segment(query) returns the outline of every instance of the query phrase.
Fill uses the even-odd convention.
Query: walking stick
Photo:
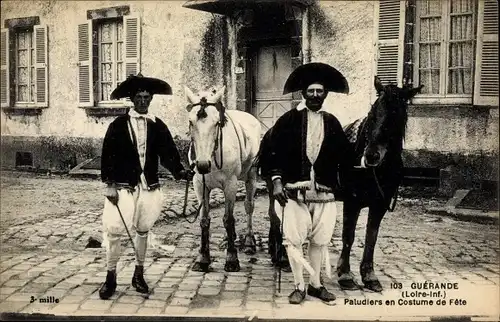
[[[118,204],[115,205],[118,211],[120,217],[124,225],[128,236],[132,245],[136,258],[138,258],[138,254],[134,243],[130,233],[123,217],[120,208],[118,206]]]
[[[283,249],[280,248],[283,246],[283,230],[284,212],[284,207],[282,207],[282,215],[280,227],[280,231],[282,239],[281,244],[278,248],[282,251],[277,251],[279,255],[280,253],[280,257],[283,255],[281,254]],[[280,264],[281,258],[279,258],[278,259],[278,291],[280,294],[281,290],[281,262]]]

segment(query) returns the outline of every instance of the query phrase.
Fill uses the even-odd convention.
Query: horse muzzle
[[[209,161],[196,161],[196,167],[199,173],[202,174],[206,174],[210,172],[211,166],[211,162]]]

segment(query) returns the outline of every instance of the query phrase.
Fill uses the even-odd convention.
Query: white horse
[[[260,123],[255,117],[248,113],[236,110],[226,110],[220,100],[225,88],[203,92],[196,95],[186,86],[185,91],[190,104],[186,108],[189,114],[189,127],[192,144],[189,151],[189,162],[194,168],[196,173],[193,179],[193,183],[202,214],[200,222],[201,230],[201,246],[193,270],[208,272],[210,263],[209,237],[210,233],[209,198],[211,190],[218,188],[223,190],[225,198],[225,212],[223,220],[227,235],[227,251],[225,267],[225,271],[232,272],[239,271],[240,267],[235,242],[236,238],[234,212],[238,180],[245,181],[246,197],[244,204],[247,217],[247,231],[244,244],[246,254],[254,254],[257,250],[252,225],[252,218],[254,207],[254,197],[256,189],[256,168],[252,166],[259,149],[261,128]]]

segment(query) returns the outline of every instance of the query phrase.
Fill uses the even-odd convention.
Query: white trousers
[[[106,197],[104,203],[104,207],[102,219],[103,227],[103,241],[106,246],[107,254],[107,262],[108,270],[114,270],[121,254],[120,238],[126,235],[124,220],[130,233],[136,232],[135,244],[137,253],[136,258],[137,265],[143,265],[147,249],[147,243],[148,233],[160,215],[163,203],[163,194],[161,188],[153,190],[143,189],[141,185],[137,185],[134,192],[124,188],[118,190],[118,206],[113,205]],[[120,216],[117,207],[119,207],[123,220]]]
[[[287,203],[283,209],[276,200],[275,203],[275,209],[280,221],[283,215],[283,243],[287,250],[289,260],[295,280],[295,284],[302,290],[304,286],[303,273],[303,268],[307,269],[311,276],[311,284],[315,287],[321,286],[320,279],[321,268],[324,264],[327,276],[331,279],[331,268],[329,256],[328,246],[333,235],[336,221],[337,210],[335,201],[328,202],[306,203],[289,199]],[[309,239],[309,254],[310,264],[303,256],[302,245]]]

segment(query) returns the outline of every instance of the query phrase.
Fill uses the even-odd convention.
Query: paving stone
[[[257,294],[248,294],[247,299],[247,301],[266,301],[271,302],[273,299],[274,295],[275,294],[267,292],[269,293]]]
[[[234,298],[236,299],[228,300],[221,300],[220,305],[218,306],[223,307],[238,307],[242,305],[243,305],[243,298]]]
[[[61,301],[62,303],[71,304],[79,304],[81,303],[88,298],[88,296],[82,295],[67,295],[63,297]]]
[[[272,303],[261,301],[247,301],[245,307],[248,310],[269,311],[273,309],[273,307]]]
[[[70,294],[71,295],[77,295],[75,296],[84,295],[89,295],[95,292],[99,287],[96,285],[81,285],[71,291]]]
[[[246,284],[238,283],[240,284],[228,284],[226,283],[224,287],[225,290],[230,291],[243,291],[247,289],[248,285]]]
[[[2,285],[2,289],[4,287],[12,287],[17,288],[21,287],[25,285],[30,281],[26,279],[22,280],[23,279],[12,279],[10,280],[9,280]]]
[[[144,301],[145,300],[143,296],[137,296],[127,295],[129,294],[121,296],[120,296],[117,301],[120,303],[131,304],[142,304]]]
[[[184,298],[191,299],[196,295],[196,290],[190,291],[179,290],[174,293],[174,297]]]
[[[54,285],[51,283],[29,283],[19,290],[19,292],[27,294],[42,294],[44,293]]]
[[[3,312],[15,313],[19,312],[24,308],[29,305],[29,301],[5,301],[1,303],[0,307],[0,311]]]
[[[105,311],[109,310],[113,302],[109,301],[97,300],[90,300],[90,299],[83,302],[80,307],[81,310]]]
[[[71,303],[59,303],[59,304],[53,307],[51,311],[51,313],[55,314],[59,314],[63,313],[70,314],[76,312],[79,308],[80,304],[78,303],[75,304]]]
[[[190,290],[196,290],[198,289],[200,285],[198,284],[189,284],[181,283],[180,285],[179,283],[178,289],[181,290],[189,291]],[[161,286],[170,286],[170,284],[161,284]]]
[[[143,305],[141,306],[145,307],[154,308],[159,308],[163,309],[163,308],[166,304],[166,302],[161,300],[147,299],[149,300],[144,301]]]
[[[167,306],[164,311],[164,314],[169,315],[174,315],[172,316],[178,315],[182,315],[186,314],[189,310],[187,306]]]
[[[174,279],[168,278],[164,278],[160,280],[157,285],[160,287],[165,288],[171,288],[177,286],[181,283],[181,279]]]
[[[123,314],[134,314],[138,310],[140,306],[136,304],[132,304],[128,303],[129,304],[118,303],[114,303],[111,307],[110,313]]]
[[[173,297],[169,305],[170,306],[183,306],[187,307],[192,302],[191,299],[182,298],[178,297]]]
[[[159,315],[164,311],[163,308],[164,307],[141,307],[137,312],[137,314],[142,315]]]
[[[221,291],[219,287],[203,287],[198,290],[198,294],[204,296],[213,296],[218,295]]]

